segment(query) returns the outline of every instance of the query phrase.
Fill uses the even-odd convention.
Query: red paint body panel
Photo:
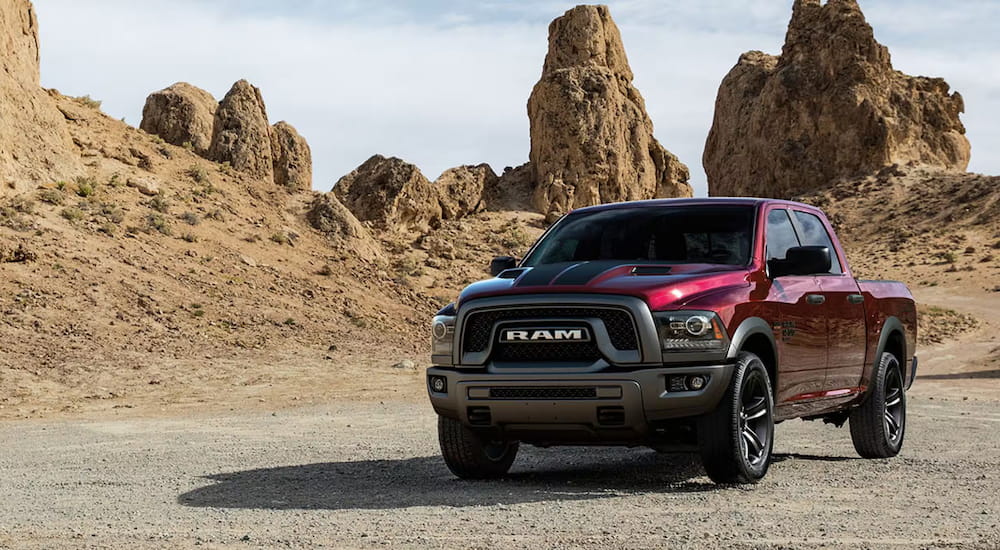
[[[686,199],[624,203],[580,209],[576,212],[641,206],[652,208],[682,208],[688,205],[729,204],[753,205],[758,213],[750,265],[739,267],[703,264],[671,265],[669,274],[643,275],[632,273],[636,264],[618,264],[581,285],[548,284],[529,286],[515,286],[519,278],[505,279],[496,278],[472,284],[461,293],[456,307],[471,299],[496,296],[546,293],[589,293],[633,296],[644,300],[652,311],[691,309],[716,312],[731,336],[743,322],[756,316],[772,326],[777,356],[775,387],[778,419],[833,411],[860,398],[872,372],[883,327],[893,317],[903,323],[905,346],[901,364],[907,367],[914,354],[916,342],[916,312],[912,296],[903,282],[857,281],[851,273],[845,253],[825,215],[819,209],[795,202],[761,199]],[[766,266],[765,229],[768,214],[775,209],[806,212],[819,217],[828,233],[843,273],[835,275],[769,277]],[[826,299],[821,305],[806,301],[810,295],[821,295]],[[864,298],[857,304],[857,294]]]

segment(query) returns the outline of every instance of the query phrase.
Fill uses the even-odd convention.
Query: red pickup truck
[[[534,445],[645,445],[661,451],[698,450],[709,477],[719,483],[753,483],[765,476],[771,460],[775,423],[794,418],[819,419],[841,426],[848,421],[854,446],[862,457],[885,458],[899,453],[906,428],[906,392],[915,377],[916,308],[910,292],[901,282],[855,280],[828,220],[820,210],[801,203],[763,199],[679,199],[612,204],[579,209],[563,217],[546,232],[519,263],[509,256],[493,259],[493,278],[472,284],[432,320],[432,366],[427,372],[428,393],[439,418],[439,441],[446,464],[460,478],[490,478],[506,475],[522,442]]]

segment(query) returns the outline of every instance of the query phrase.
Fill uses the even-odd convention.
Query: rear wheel
[[[902,374],[898,358],[887,352],[882,354],[879,364],[873,374],[869,394],[863,404],[852,411],[850,418],[850,429],[853,443],[858,454],[865,458],[888,458],[897,455],[902,446],[906,424],[906,399]]]
[[[492,439],[474,431],[455,419],[439,416],[438,421],[439,442],[443,457],[448,468],[457,476],[464,479],[489,479],[501,477],[507,473],[515,459],[519,446],[516,441],[512,442]]]
[[[716,409],[700,418],[698,425],[698,436],[703,464],[710,478],[717,483],[755,483],[765,476],[771,461],[774,430],[774,407],[770,381],[765,366],[755,354],[745,352],[740,354],[730,385]]]

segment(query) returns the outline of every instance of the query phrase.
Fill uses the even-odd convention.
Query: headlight
[[[433,318],[431,326],[431,335],[432,363],[436,365],[453,365],[452,353],[455,328],[455,316],[445,315],[438,315]]]
[[[657,320],[662,352],[723,352],[727,350],[729,341],[723,325],[716,314],[711,312],[688,311],[684,312],[662,312],[653,314]]]

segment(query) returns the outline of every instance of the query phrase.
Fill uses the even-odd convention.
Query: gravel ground
[[[1000,548],[1000,436],[1000,410],[992,400],[933,399],[920,393],[911,397],[909,430],[903,453],[897,459],[868,461],[856,458],[846,430],[796,420],[777,426],[776,461],[765,481],[752,488],[721,488],[713,486],[690,455],[661,455],[645,449],[524,448],[508,479],[496,482],[465,482],[453,479],[438,456],[434,417],[426,404],[409,402],[345,403],[319,408],[222,416],[0,422],[0,547],[327,547],[538,548],[553,547],[790,548]]]

